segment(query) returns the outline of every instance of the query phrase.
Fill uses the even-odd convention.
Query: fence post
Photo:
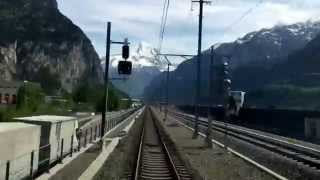
[[[80,152],[81,146],[81,138],[82,134],[79,139],[78,146],[78,152]]]
[[[33,178],[33,171],[34,157],[34,151],[32,151],[31,154],[30,169],[30,179],[32,180]]]
[[[62,163],[63,159],[63,150],[64,146],[63,148],[64,144],[64,140],[62,137],[61,142],[61,146],[60,159],[60,163]]]
[[[97,137],[100,137],[100,125],[97,125]]]
[[[98,139],[97,138],[97,124],[95,127],[95,133],[94,140]]]
[[[107,124],[104,128],[107,130],[104,132],[108,132],[109,128],[109,122],[107,118],[106,121],[107,123],[105,124]]]
[[[50,160],[51,148],[51,144],[49,144],[48,147],[48,152],[49,152],[47,157],[45,157],[49,159],[48,160],[46,172],[49,173],[50,171]]]
[[[90,143],[92,143],[92,135],[93,135],[92,131],[92,127],[90,127]]]
[[[86,128],[85,133],[84,146],[85,148],[87,144],[87,130]]]
[[[71,144],[70,153],[70,157],[72,157],[73,153],[73,145],[74,141],[73,143],[74,139],[74,135],[72,135],[71,138]]]
[[[10,174],[10,162],[8,159],[6,166],[6,173],[5,180],[9,180]]]

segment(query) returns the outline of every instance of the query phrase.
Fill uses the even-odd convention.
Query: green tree
[[[36,112],[38,109],[40,105],[44,103],[44,93],[40,85],[39,84],[28,82],[30,83],[24,83],[24,85],[19,88],[17,98],[17,104],[16,109],[19,110],[24,110],[32,112]]]
[[[35,81],[40,83],[44,90],[47,94],[52,94],[54,93],[61,88],[61,84],[60,80],[59,75],[55,73],[51,73],[50,68],[48,67],[44,67],[44,66],[40,68],[37,75],[34,80]]]

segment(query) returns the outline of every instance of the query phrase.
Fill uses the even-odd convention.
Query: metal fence
[[[51,152],[53,151],[50,144],[42,146],[38,149],[28,153],[20,156],[13,160],[5,161],[0,161],[0,180],[13,180],[28,179],[32,179],[38,176],[43,173],[51,171],[49,169],[59,163],[63,163],[63,159],[67,157],[72,157],[75,152],[79,152],[82,148],[86,148],[90,144],[100,139],[101,125],[101,121],[95,123],[89,124],[83,129],[81,134],[77,134],[75,138],[73,134],[68,140],[64,139],[60,139],[58,151],[56,156],[52,158]],[[106,132],[108,132],[132,114],[137,109],[132,109],[121,113],[107,117],[108,119],[106,126]]]

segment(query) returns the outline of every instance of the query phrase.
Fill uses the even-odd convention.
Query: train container
[[[27,177],[30,175],[31,167],[31,161],[33,161],[32,170],[34,172],[36,172],[38,167],[38,154],[39,152],[41,127],[37,125],[28,124],[24,123],[16,122],[12,122],[8,123],[0,123],[0,142],[1,146],[0,151],[0,179],[5,179],[7,173],[7,169],[9,165],[9,175],[10,179],[22,179]]]

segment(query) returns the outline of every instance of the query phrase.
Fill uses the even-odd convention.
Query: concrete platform
[[[141,110],[126,118],[128,119],[123,121],[112,129],[105,135],[104,142],[104,146],[103,150],[97,149],[98,144],[97,144],[99,140],[87,145],[87,148],[82,149],[80,152],[74,154],[72,158],[71,157],[64,159],[63,164],[59,164],[52,168],[49,173],[44,174],[36,180],[58,180],[63,179],[74,180],[79,179],[88,180],[93,178],[95,174],[96,174],[117,145],[119,141],[119,138],[110,138],[119,132],[128,130],[132,125],[134,118]]]

